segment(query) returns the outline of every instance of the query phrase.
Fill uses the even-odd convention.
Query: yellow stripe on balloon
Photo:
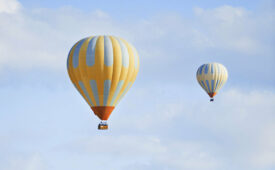
[[[73,66],[73,55],[75,51],[76,46],[81,42],[79,40],[72,48],[71,53],[69,55],[69,63],[68,72],[70,76],[71,80],[77,89],[83,97],[88,104],[91,105],[92,105],[85,94],[84,93],[82,89],[79,85],[79,81],[81,81],[81,77],[79,69],[79,67],[75,68]]]
[[[118,101],[121,97],[121,96],[125,90],[130,81],[132,77],[132,75],[134,71],[134,55],[132,50],[128,43],[124,40],[123,39],[119,39],[126,45],[128,51],[129,57],[129,64],[126,75],[125,76],[124,83],[119,94],[116,99],[114,103],[116,104],[114,105],[116,105]]]
[[[95,72],[92,74],[95,74],[95,79],[97,84],[99,99],[99,103],[102,107],[103,103],[103,99],[104,85],[104,38],[101,36],[100,36],[97,41],[95,51]]]
[[[113,72],[111,80],[111,85],[108,99],[107,104],[108,105],[110,105],[112,98],[113,100],[114,94],[118,85],[119,80],[121,72],[122,64],[122,57],[121,48],[118,42],[114,37],[110,36],[111,42],[112,42],[113,50]]]
[[[79,56],[86,56],[84,57],[79,57],[79,68],[81,76],[82,81],[91,100],[93,105],[96,105],[96,101],[94,97],[94,95],[92,89],[90,85],[90,79],[87,77],[89,77],[88,66],[86,62],[87,55],[87,51],[88,45],[91,40],[94,37],[89,37],[82,45]]]

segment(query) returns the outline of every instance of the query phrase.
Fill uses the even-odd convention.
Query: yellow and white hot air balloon
[[[120,100],[130,88],[135,80],[139,69],[139,58],[136,49],[129,43],[123,39],[112,36],[90,36],[92,37],[85,38],[77,42],[70,50],[67,61],[67,67],[69,76],[73,84],[89,105],[95,114],[101,119],[101,123],[99,124],[98,129],[108,129],[107,121],[111,113]]]
[[[216,63],[207,63],[209,64],[204,64],[198,68],[196,76],[197,76],[198,83],[199,83],[202,88],[206,91],[211,98],[210,101],[214,101],[213,97],[214,97],[222,86],[226,83],[228,76],[227,69],[222,64]]]

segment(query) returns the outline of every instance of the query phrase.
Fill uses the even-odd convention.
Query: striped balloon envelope
[[[92,37],[85,38],[77,42],[70,50],[67,61],[67,67],[69,76],[73,84],[89,105],[95,114],[102,120],[98,127],[100,129],[108,129],[107,121],[114,108],[134,83],[139,69],[139,58],[136,49],[129,43],[123,39],[112,36],[90,36]]]
[[[211,97],[210,101],[214,101],[213,97],[214,97],[222,86],[226,83],[228,76],[227,69],[222,64],[216,63],[207,63],[209,64],[204,64],[198,68],[196,76],[197,76],[197,80],[200,85],[208,94]]]

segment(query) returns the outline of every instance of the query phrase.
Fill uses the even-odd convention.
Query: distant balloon
[[[226,83],[228,76],[227,69],[222,64],[216,63],[211,63],[207,64],[204,64],[198,68],[196,76],[197,76],[198,83],[199,83],[202,88],[206,91],[211,98],[210,101],[214,101],[213,97],[214,97],[222,86]]]
[[[130,88],[135,81],[139,68],[139,58],[136,49],[129,43],[123,39],[112,36],[92,36],[87,38],[86,38],[79,41],[72,47],[69,53],[67,61],[67,67],[69,76],[73,84],[89,105],[95,114],[102,120],[97,129],[108,129],[107,120],[117,104]]]

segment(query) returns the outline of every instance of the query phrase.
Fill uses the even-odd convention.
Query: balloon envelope
[[[102,120],[107,120],[115,107],[120,100],[130,88],[135,80],[139,69],[139,58],[136,49],[126,41],[120,38],[112,36],[90,36],[92,37],[85,38],[77,42],[70,50],[67,61],[67,67],[69,76],[73,84],[89,105],[97,116]]]
[[[208,94],[212,99],[217,93],[222,86],[226,83],[228,76],[227,69],[222,64],[216,63],[207,63],[209,64],[204,64],[198,68],[196,76],[197,76],[197,80],[200,85]]]

